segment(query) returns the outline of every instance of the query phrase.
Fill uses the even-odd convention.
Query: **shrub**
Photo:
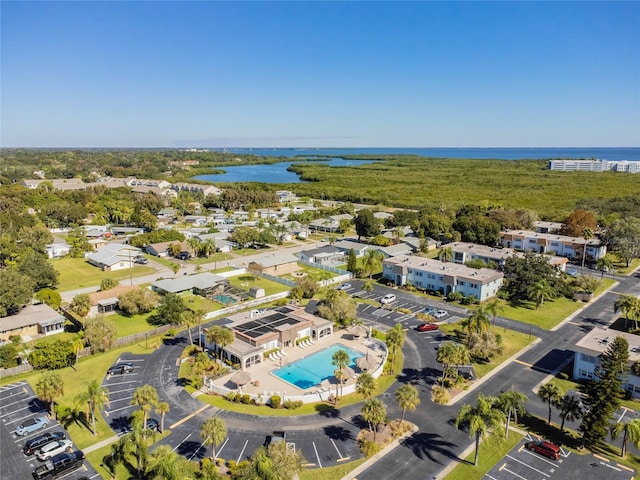
[[[192,377],[190,380],[191,385],[197,390],[198,390],[203,387],[204,383],[203,378],[199,375]]]
[[[271,408],[279,408],[282,400],[280,396],[276,395],[270,397],[270,404]]]
[[[217,465],[220,466],[224,466],[226,462],[225,461],[223,458],[217,458]]]
[[[287,400],[283,403],[284,408],[293,410],[299,408],[304,404],[301,400],[292,401],[294,400]]]
[[[287,305],[288,301],[288,299],[286,298],[283,298],[276,300],[274,303],[275,306],[283,306]]]
[[[358,440],[358,446],[363,455],[367,458],[371,457],[380,451],[380,446],[375,442],[367,440]]]
[[[458,292],[452,292],[447,295],[447,300],[451,302],[458,302],[462,301],[464,297],[462,293]]]
[[[446,404],[450,399],[450,395],[447,389],[441,386],[435,385],[432,389],[432,399],[435,403],[442,404]]]
[[[232,402],[236,401],[235,400],[236,394],[235,392],[228,392],[225,396],[224,398],[229,401]]]
[[[410,309],[404,308],[398,308],[395,310],[399,313],[405,314],[409,315],[413,313]]]
[[[119,282],[111,278],[107,277],[103,279],[102,280],[100,284],[100,290],[103,291],[109,290],[113,288],[119,284]]]
[[[251,399],[249,394],[243,394],[241,398],[241,402],[244,404],[249,404]]]

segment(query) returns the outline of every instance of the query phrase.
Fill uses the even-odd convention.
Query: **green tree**
[[[62,301],[60,293],[56,290],[49,288],[45,288],[35,293],[34,298],[56,310],[59,309]]]
[[[486,303],[485,308],[487,312],[492,315],[492,325],[495,326],[495,322],[497,317],[500,313],[504,312],[504,308],[503,301],[499,298],[495,298],[490,301]]]
[[[206,337],[208,342],[213,343],[218,347],[221,355],[224,359],[225,348],[229,345],[232,344],[235,339],[233,332],[229,329],[218,325],[213,325],[206,333]]]
[[[117,334],[117,330],[112,321],[103,315],[97,315],[94,317],[86,318],[84,326],[84,338],[91,348],[92,353],[99,353],[108,350],[111,346]]]
[[[109,391],[106,387],[102,387],[97,380],[94,380],[86,384],[86,390],[77,395],[75,400],[77,404],[85,404],[87,407],[89,415],[91,419],[92,431],[94,437],[97,433],[95,423],[95,411],[101,409],[105,404],[109,402]]]
[[[165,325],[166,324],[173,324],[177,325],[180,324],[182,313],[188,309],[184,302],[183,298],[176,294],[172,293],[169,293],[162,297],[156,312],[150,320],[153,324]]]
[[[596,269],[601,272],[601,280],[603,277],[605,272],[613,272],[614,264],[613,260],[610,254],[606,254],[598,259],[595,265]]]
[[[569,394],[565,394],[564,396],[559,399],[556,403],[556,407],[560,410],[561,422],[561,432],[565,431],[564,430],[564,425],[566,420],[572,421],[576,421],[582,417],[582,408],[579,399],[574,396]]]
[[[332,365],[337,367],[336,371],[341,373],[335,377],[342,376],[343,377],[343,369],[349,365],[351,361],[350,357],[347,351],[343,349],[338,349],[332,356]],[[340,378],[339,377],[341,390],[340,395],[342,397],[343,378]]]
[[[154,292],[145,288],[139,288],[127,291],[118,296],[118,307],[121,312],[129,316],[151,312],[155,308],[158,303],[158,295]]]
[[[471,333],[467,335],[466,343],[470,354],[476,357],[487,360],[487,361],[498,354],[503,350],[502,341],[500,336],[489,330],[479,333]]]
[[[475,452],[474,465],[477,466],[478,462],[480,439],[489,435],[494,435],[501,437],[503,433],[503,426],[506,422],[505,413],[493,407],[496,401],[495,397],[486,397],[481,394],[478,395],[476,405],[474,406],[467,404],[463,405],[458,412],[455,421],[456,428],[463,423],[469,425],[469,434],[471,438],[475,438]]]
[[[388,330],[386,336],[385,341],[391,353],[390,364],[395,366],[395,361],[397,349],[401,349],[404,344],[406,333],[403,329],[401,323],[396,323],[392,329]]]
[[[544,300],[553,297],[554,293],[550,285],[544,280],[540,280],[531,285],[529,292],[529,298],[536,303],[536,309],[541,308],[544,304]]]
[[[363,262],[363,267],[365,272],[367,272],[370,280],[374,272],[376,272],[382,268],[382,263],[384,256],[380,251],[374,250],[367,250]]]
[[[374,237],[380,233],[380,225],[373,212],[367,208],[359,210],[354,219],[354,223],[357,235],[360,242],[361,237]]]
[[[109,290],[115,287],[119,284],[119,282],[109,277],[106,277],[101,280],[100,286],[100,290],[103,291]]]
[[[614,304],[614,313],[621,311],[625,317],[625,329],[627,326],[629,318],[634,319],[635,327],[633,328],[638,329],[638,324],[637,322],[640,315],[640,299],[632,295],[621,295],[618,299]]]
[[[58,279],[59,275],[53,266],[43,254],[33,251],[31,251],[23,258],[18,267],[19,272],[31,278],[36,291],[45,288],[54,288],[58,283]]]
[[[386,408],[380,400],[376,398],[372,398],[367,400],[362,408],[363,420],[369,424],[369,429],[373,434],[373,440],[375,443],[377,430],[377,426],[385,421],[386,417]]]
[[[216,417],[212,417],[207,419],[200,429],[200,435],[203,439],[203,446],[212,445],[212,458],[215,463],[216,459],[216,447],[221,444],[227,435],[227,427],[222,419]]]
[[[581,268],[583,269],[585,264],[587,247],[589,243],[589,239],[590,240],[594,237],[594,233],[592,228],[586,227],[582,232],[582,237],[585,241],[583,248],[582,263]]]
[[[536,254],[531,252],[527,252],[521,256],[513,255],[505,260],[504,266],[505,282],[502,289],[508,296],[509,300],[514,301],[529,301],[536,298],[532,285],[543,281],[549,288],[549,292],[545,293],[544,299],[551,298],[549,295],[551,292],[553,296],[562,295],[572,299],[573,293],[564,280],[557,272],[545,256]]]
[[[28,356],[29,362],[35,369],[46,369],[53,370],[62,368],[73,365],[74,361],[74,355],[71,341],[66,341],[56,340],[50,343],[41,343],[36,345]]]
[[[497,399],[497,406],[506,414],[505,437],[506,439],[508,437],[509,425],[512,414],[516,424],[518,420],[518,414],[524,414],[524,405],[528,399],[527,395],[513,390],[503,392]]]
[[[347,265],[346,267],[347,271],[352,272],[350,273],[355,273],[357,269],[357,258],[354,250],[350,249],[348,254],[347,261]]]
[[[167,402],[158,402],[158,403],[155,408],[156,412],[161,415],[160,426],[160,431],[164,433],[164,424],[165,416],[170,410],[170,404]]]
[[[633,259],[640,257],[640,218],[636,218],[632,216],[628,216],[614,221],[607,233],[612,249],[618,256],[626,262],[626,266],[629,267]]]
[[[18,365],[18,351],[13,343],[8,343],[0,347],[0,368],[10,368],[14,367]]]
[[[538,396],[544,401],[548,403],[548,424],[551,424],[551,409],[553,404],[559,400],[560,396],[560,390],[554,383],[548,383],[541,386],[538,392]]]
[[[267,455],[271,460],[276,472],[280,479],[285,480],[296,480],[306,461],[299,449],[289,449],[285,442],[278,442],[276,443],[271,443],[267,448]]]
[[[245,227],[241,226],[234,229],[233,233],[229,236],[229,240],[237,244],[241,248],[245,248],[256,243],[260,237],[258,230],[252,227]]]
[[[143,414],[143,427],[146,428],[148,415],[152,408],[157,406],[159,402],[158,394],[155,388],[152,385],[146,384],[135,389],[130,404],[139,406]]]
[[[325,300],[319,303],[318,308],[318,315],[323,318],[333,321],[339,325],[346,326],[352,324],[356,317],[357,307],[355,300],[349,295],[344,292],[333,289],[328,291]]]
[[[362,395],[366,401],[368,399],[373,395],[376,387],[376,382],[374,378],[371,374],[367,372],[362,372],[358,377],[356,383],[356,392]]]
[[[15,313],[22,307],[30,302],[34,292],[34,281],[29,277],[24,275],[13,269],[0,269],[0,318]]]
[[[617,422],[610,426],[610,432],[612,440],[616,440],[621,432],[623,435],[620,457],[625,457],[627,449],[627,444],[629,440],[636,448],[640,448],[640,419],[636,418],[625,423]]]
[[[626,339],[622,337],[616,337],[609,345],[606,351],[599,357],[599,361],[594,370],[594,377],[584,385],[585,394],[584,403],[586,408],[580,429],[583,434],[583,441],[588,445],[594,445],[601,441],[605,438],[612,416],[619,406],[624,394],[623,386],[628,367],[629,353],[629,345]]]
[[[137,477],[142,478],[143,472],[146,471],[149,459],[149,452],[148,450],[150,441],[155,437],[155,433],[149,429],[143,428],[143,424],[135,416],[130,433],[121,437],[116,444],[112,446],[113,460],[115,464],[124,462],[127,454],[131,453],[136,457],[136,463]]]
[[[491,324],[489,313],[486,307],[480,305],[475,309],[469,317],[461,322],[461,325],[465,326],[469,333],[477,333],[479,334],[487,331]]]
[[[441,262],[446,263],[452,261],[453,257],[453,251],[451,247],[442,247],[438,254],[438,257]]]
[[[70,307],[71,311],[81,317],[85,317],[89,312],[91,308],[91,302],[90,298],[88,294],[78,294],[73,297]]]
[[[152,479],[173,480],[183,480],[189,477],[190,470],[187,462],[182,456],[177,453],[168,445],[159,445],[149,456],[146,478]]]
[[[54,408],[55,400],[64,395],[64,382],[58,373],[51,371],[45,371],[40,379],[36,384],[34,390],[40,400],[49,404],[49,411],[51,416],[55,419],[56,417]]]
[[[402,410],[401,423],[404,422],[405,414],[407,410],[415,410],[420,403],[420,398],[418,390],[413,386],[408,384],[404,384],[398,389],[395,394],[395,399],[398,404]]]

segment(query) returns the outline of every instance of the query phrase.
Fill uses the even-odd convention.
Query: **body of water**
[[[335,352],[339,350],[346,350],[351,360],[348,366],[355,369],[355,359],[365,355],[340,344],[335,345],[296,361],[284,367],[274,370],[273,373],[283,380],[301,389],[307,389],[319,384],[324,380],[334,377],[335,366],[332,363],[332,357]]]
[[[339,157],[343,155],[391,155],[395,154],[416,155],[426,157],[515,160],[526,159],[549,159],[594,158],[615,161],[627,160],[640,161],[640,147],[608,148],[596,147],[590,148],[581,148],[324,148],[310,149],[294,148],[255,148],[251,149],[243,148],[213,149],[214,150],[268,157],[277,157],[292,158],[298,156],[312,158],[319,155],[334,156],[339,158],[327,158],[321,162],[333,167],[349,165],[353,166],[371,163],[371,160],[345,160]],[[274,164],[263,164],[219,167],[225,174],[211,174],[196,176],[196,179],[211,182],[253,182],[276,183],[300,183],[298,175],[286,169],[296,161],[285,161]]]

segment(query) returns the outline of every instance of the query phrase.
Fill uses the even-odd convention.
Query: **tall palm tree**
[[[529,298],[533,300],[536,305],[536,309],[543,307],[545,299],[551,298],[554,292],[548,283],[544,280],[539,280],[529,287],[528,294]]]
[[[336,402],[339,397],[342,393],[343,381],[344,381],[346,376],[344,370],[340,369],[342,368],[338,368],[334,370],[334,375],[340,387],[340,395],[338,395],[338,387],[336,387]]]
[[[58,398],[64,395],[64,383],[59,374],[53,371],[45,371],[40,379],[35,386],[34,390],[39,399],[49,404],[49,410],[51,417],[56,418],[54,407],[55,401]]]
[[[158,414],[160,414],[161,418],[160,423],[160,432],[164,432],[164,424],[165,416],[170,410],[170,404],[167,402],[160,402],[156,405],[155,409]]]
[[[369,428],[373,435],[374,443],[376,439],[377,425],[385,421],[386,415],[386,408],[380,400],[376,398],[373,398],[366,401],[362,409],[363,419],[369,424]]]
[[[136,459],[137,478],[141,478],[143,473],[146,469],[149,456],[148,448],[149,446],[149,440],[154,438],[156,433],[151,430],[143,428],[139,421],[132,423],[132,430],[128,433],[120,438],[116,444],[112,446],[112,457],[115,464],[124,462],[127,454],[132,452]]]
[[[625,317],[625,328],[627,327],[628,321],[630,317],[634,319],[636,330],[638,327],[637,322],[640,311],[640,299],[639,299],[632,295],[621,295],[618,299],[614,304],[614,313],[621,311]]]
[[[200,435],[203,439],[203,446],[212,445],[212,457],[214,464],[216,461],[216,447],[221,444],[227,435],[227,428],[224,421],[221,419],[216,417],[212,417],[207,419],[200,429]]]
[[[95,416],[95,409],[101,409],[104,405],[104,404],[109,402],[109,391],[106,387],[102,387],[96,379],[87,384],[87,389],[76,396],[76,402],[79,404],[86,404],[91,418],[93,436],[96,435]]]
[[[343,349],[338,349],[332,356],[332,365],[337,366],[336,370],[342,373],[344,368],[348,366],[351,362],[351,359],[347,351]],[[339,375],[343,377],[343,378],[339,378],[340,382],[341,389],[340,396],[342,396],[342,389],[343,385],[344,375]],[[335,376],[338,378],[338,375]]]
[[[189,344],[193,346],[193,340],[191,331],[191,327],[196,324],[196,319],[195,312],[188,308],[181,312],[179,317],[181,325],[185,326],[188,333],[189,339]]]
[[[75,357],[75,365],[77,366],[79,359],[79,354],[85,346],[84,339],[82,338],[77,338],[77,339],[73,341],[72,346]],[[84,331],[81,331],[82,334],[84,334]]]
[[[213,343],[217,346],[220,351],[222,357],[224,360],[224,354],[226,346],[230,345],[235,339],[233,332],[229,329],[218,325],[215,325],[209,329],[206,336],[208,342]]]
[[[495,326],[495,322],[498,315],[504,311],[503,300],[498,298],[494,298],[494,299],[490,301],[485,305],[486,311],[492,315],[492,325]]]
[[[390,364],[393,365],[395,364],[395,357],[397,349],[399,348],[401,349],[404,344],[406,336],[406,333],[403,329],[401,323],[396,323],[393,328],[387,331],[385,341],[388,347],[391,351],[391,360]]]
[[[524,393],[512,390],[503,392],[497,399],[497,403],[500,409],[506,414],[505,437],[506,439],[508,437],[509,425],[512,414],[514,418],[514,422],[517,423],[518,413],[524,413],[524,405],[528,398]]]
[[[395,394],[395,398],[398,405],[402,408],[402,412],[401,423],[404,421],[406,410],[415,410],[420,403],[420,398],[418,390],[414,386],[407,384],[405,384],[398,389]]]
[[[469,434],[471,438],[475,438],[475,454],[474,465],[478,466],[479,446],[481,438],[491,434],[502,436],[505,420],[505,414],[500,410],[493,408],[496,401],[495,397],[486,397],[481,394],[477,398],[476,405],[465,404],[459,410],[455,420],[456,427],[463,423],[469,424]]]
[[[374,250],[367,250],[363,262],[363,266],[364,270],[368,273],[369,279],[371,280],[373,272],[381,268],[382,264],[382,260],[384,259],[384,255],[380,251]]]
[[[617,422],[610,426],[610,432],[612,440],[616,440],[621,432],[623,435],[622,446],[620,456],[623,457],[626,455],[627,445],[629,439],[636,448],[640,448],[640,419],[636,418],[626,423]]]
[[[559,389],[555,384],[551,383],[546,384],[541,386],[538,392],[538,396],[544,401],[548,402],[548,424],[551,424],[551,408],[554,403],[560,398],[560,393]]]
[[[159,401],[156,389],[152,385],[146,384],[135,389],[130,404],[139,406],[143,413],[143,428],[146,427],[148,415],[152,408],[157,405]]]
[[[146,472],[148,478],[168,480],[183,480],[187,477],[188,471],[186,463],[183,457],[178,454],[168,445],[160,445],[149,455],[149,467]]]
[[[201,247],[201,241],[198,239],[194,237],[187,239],[187,243],[191,249],[193,257],[197,257]]]
[[[375,380],[371,374],[367,372],[362,372],[359,376],[356,382],[356,392],[360,394],[367,400],[372,396],[375,390],[376,384]]]
[[[581,269],[583,269],[585,264],[586,256],[586,252],[589,240],[593,238],[594,237],[594,233],[592,229],[588,227],[583,230],[582,235],[582,236],[585,241],[585,243],[583,249],[583,255]]]
[[[443,386],[448,375],[449,367],[456,363],[458,355],[456,343],[451,341],[446,341],[441,344],[437,352],[437,356],[436,361],[443,365],[443,372],[441,382]]]
[[[613,271],[614,264],[612,259],[609,254],[605,254],[605,255],[601,257],[597,260],[595,265],[597,270],[601,271],[601,279],[604,277],[605,270],[611,272]]]
[[[438,255],[439,260],[444,263],[450,262],[453,258],[453,251],[451,247],[443,247],[440,251]]]
[[[479,305],[473,312],[470,317],[469,317],[462,322],[467,328],[470,333],[482,333],[488,330],[491,323],[488,310],[485,306]]]
[[[566,394],[556,402],[556,407],[560,410],[561,422],[561,433],[564,429],[565,420],[575,421],[581,418],[583,413],[580,401],[574,395]]]

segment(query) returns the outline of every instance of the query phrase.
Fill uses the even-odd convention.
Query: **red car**
[[[423,323],[416,327],[417,331],[421,332],[425,332],[438,330],[438,326],[434,324],[430,323]]]

